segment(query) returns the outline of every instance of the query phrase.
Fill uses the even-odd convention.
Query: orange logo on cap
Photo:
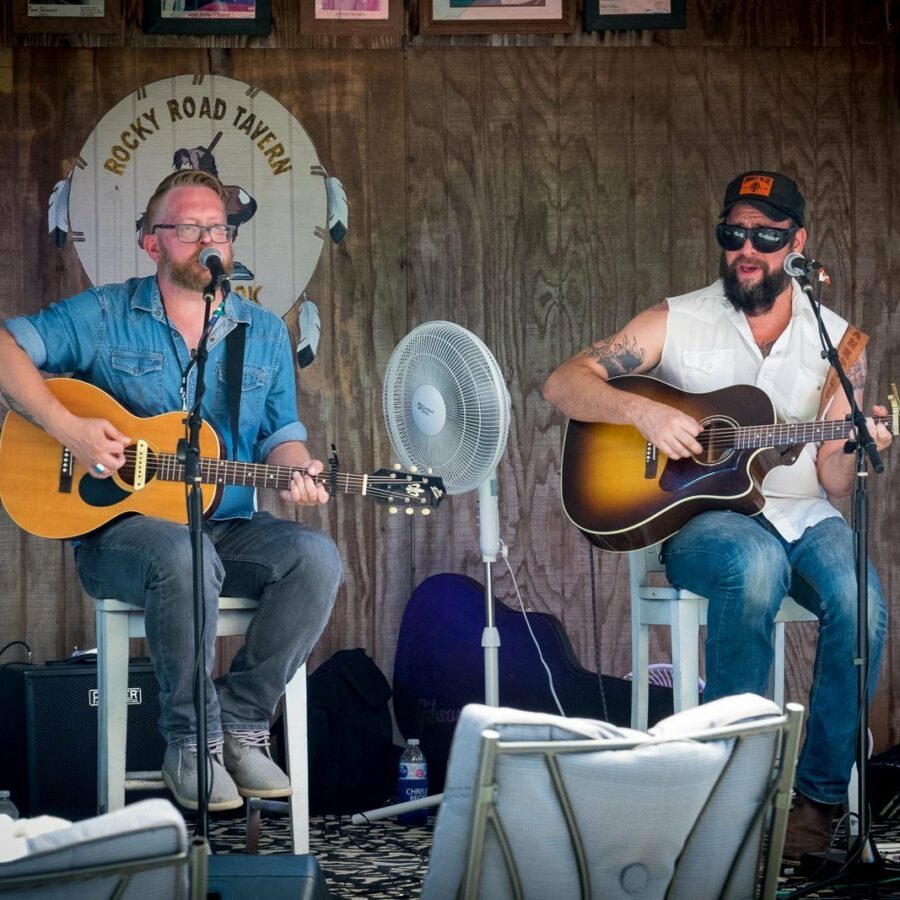
[[[774,178],[769,176],[755,175],[751,175],[746,177],[743,181],[739,192],[742,196],[747,194],[767,197],[770,195],[774,182]]]

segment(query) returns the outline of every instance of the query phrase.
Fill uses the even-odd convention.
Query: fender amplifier
[[[4,739],[0,743],[0,788],[8,788],[22,816],[53,815],[75,820],[95,815],[97,799],[97,666],[84,664],[52,663],[44,666],[11,664],[0,668],[0,719],[4,724]],[[129,684],[121,688],[128,692],[128,732],[125,767],[132,771],[159,771],[166,746],[158,730],[159,688],[150,662],[133,661],[129,668]]]

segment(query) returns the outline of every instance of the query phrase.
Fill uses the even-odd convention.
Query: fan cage
[[[397,345],[389,360],[383,391],[384,415],[391,443],[402,464],[430,470],[442,478],[449,494],[460,494],[475,489],[490,476],[505,451],[510,419],[510,398],[497,362],[485,344],[475,335],[457,324],[435,320],[416,327]],[[415,392],[424,385],[432,385],[441,395],[447,408],[444,427],[434,436],[425,435],[413,420],[412,407]]]

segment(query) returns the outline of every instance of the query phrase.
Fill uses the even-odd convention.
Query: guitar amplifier
[[[12,664],[0,668],[0,719],[3,723],[3,739],[0,743],[0,789],[8,789],[22,816],[47,814],[75,820],[95,815],[97,800],[97,671],[95,665],[60,663],[51,663],[44,666]],[[132,661],[129,668],[128,695],[128,734],[125,766],[132,771],[159,770],[165,750],[165,744],[157,728],[159,713],[159,689],[151,664],[146,661]]]

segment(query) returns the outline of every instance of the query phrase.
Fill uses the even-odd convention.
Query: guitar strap
[[[847,328],[838,346],[838,354],[841,365],[846,373],[855,364],[869,340],[868,336],[850,323]],[[827,406],[839,385],[839,380],[834,368],[830,368],[827,375],[820,402],[817,418],[823,415]]]
[[[239,423],[242,386],[242,377],[245,342],[245,334],[246,323],[241,322],[226,336],[226,386],[232,436],[232,458],[236,460],[239,436]]]

